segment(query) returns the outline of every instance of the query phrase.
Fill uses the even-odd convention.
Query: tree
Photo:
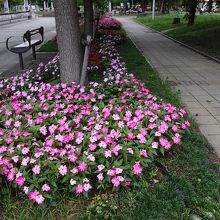
[[[64,83],[70,82],[74,82],[79,83],[80,81],[82,57],[81,44],[80,33],[78,13],[77,8],[77,4],[76,0],[54,0],[55,11],[55,15],[57,34],[58,45],[59,51],[60,61],[61,81]]]
[[[212,11],[213,0],[209,0],[207,5],[208,7],[208,12],[211,13]]]
[[[92,38],[93,36],[93,24],[94,18],[93,5],[93,1],[91,0],[84,0],[84,13],[85,21],[84,32],[85,36],[90,35]]]
[[[193,25],[194,23],[196,10],[197,4],[197,0],[191,0],[191,2],[189,10],[188,25]]]

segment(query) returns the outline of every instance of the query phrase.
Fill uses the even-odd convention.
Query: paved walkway
[[[128,17],[118,17],[117,19],[122,22],[124,28],[129,36],[146,58],[156,69],[159,73],[162,79],[167,79],[174,82],[174,89],[181,91],[181,96],[191,114],[197,119],[201,131],[212,145],[220,158],[220,64],[217,63],[191,50],[186,48],[159,34],[137,23]]]

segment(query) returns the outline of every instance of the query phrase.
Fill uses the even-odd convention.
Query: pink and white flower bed
[[[102,57],[110,59],[110,65],[104,73],[104,81],[99,84],[93,81],[86,87],[81,87],[75,83],[51,85],[43,82],[46,67],[40,65],[37,75],[31,77],[31,73],[0,82],[1,91],[0,110],[0,175],[4,176],[8,182],[16,186],[28,196],[31,201],[41,204],[47,199],[55,198],[57,192],[73,193],[77,195],[86,194],[91,190],[137,186],[144,169],[157,157],[158,153],[169,150],[175,145],[179,144],[184,130],[189,126],[189,122],[184,119],[186,112],[153,96],[141,81],[137,80],[134,75],[128,73],[125,66],[116,50],[114,41],[109,36],[102,39],[101,48]],[[57,57],[49,64],[51,75],[57,75],[58,70]],[[106,23],[104,17],[102,23]]]

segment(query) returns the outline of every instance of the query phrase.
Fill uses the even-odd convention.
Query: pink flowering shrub
[[[121,29],[122,25],[120,22],[113,18],[112,18],[111,14],[107,14],[106,16],[105,14],[99,22],[99,27],[97,28],[102,29],[113,30],[117,30]]]
[[[109,64],[103,74],[103,83],[90,82],[85,88],[74,83],[53,85],[43,82],[46,66],[39,67],[37,76],[29,74],[1,81],[0,116],[0,172],[8,181],[16,186],[28,196],[31,201],[41,204],[47,199],[55,198],[57,192],[73,193],[77,195],[86,194],[92,190],[125,187],[131,187],[138,184],[144,170],[159,154],[171,149],[175,145],[179,144],[184,131],[190,124],[185,119],[186,110],[180,109],[153,96],[142,81],[136,79],[134,75],[128,73],[115,47],[115,42],[109,37],[103,37],[100,51],[103,60],[108,58]],[[57,57],[49,64],[51,74],[57,76],[58,68]]]

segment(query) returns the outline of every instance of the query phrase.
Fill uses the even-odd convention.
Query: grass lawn
[[[163,15],[155,17],[153,22],[150,17],[145,17],[137,18],[137,21],[158,31],[165,31],[165,34],[187,44],[191,46],[207,53],[219,59],[220,59],[220,43],[219,39],[220,29],[220,16],[212,14],[206,14],[202,15],[197,15],[194,26],[188,26],[186,21],[181,15],[181,24],[177,25],[172,24],[173,19],[176,15]]]
[[[39,48],[38,52],[58,52],[58,47],[56,43],[52,40],[50,40],[48,41]]]
[[[168,170],[172,176],[175,183],[187,199],[187,208],[184,204],[172,183],[166,175],[162,175],[158,170],[157,166],[150,167],[146,175],[146,180],[143,180],[143,187],[137,190],[129,191],[124,190],[117,193],[106,192],[89,199],[78,198],[78,199],[60,197],[60,201],[49,205],[37,206],[32,204],[26,200],[22,202],[18,201],[17,197],[9,195],[0,200],[0,219],[16,220],[31,219],[41,220],[46,219],[129,219],[174,219],[178,220],[183,219],[191,219],[192,214],[198,213],[204,220],[206,215],[208,219],[220,219],[220,166],[219,161],[205,139],[196,130],[196,126],[190,131],[186,133],[181,146],[174,148],[161,162]],[[128,69],[136,74],[137,78],[143,80],[153,93],[167,101],[171,102],[176,105],[180,106],[181,102],[177,95],[173,94],[168,84],[161,81],[158,75],[149,65],[141,54],[134,46],[129,39],[123,45],[119,46],[119,52],[127,64]],[[147,178],[155,180],[151,183],[147,183]]]

